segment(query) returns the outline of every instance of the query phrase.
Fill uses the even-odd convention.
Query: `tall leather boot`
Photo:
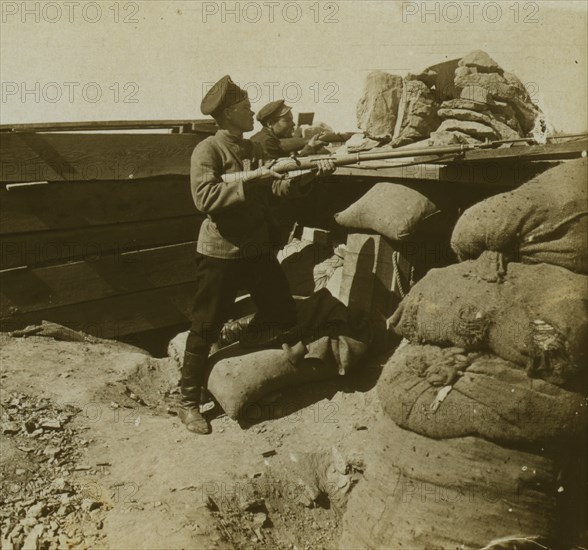
[[[181,400],[178,415],[181,420],[189,431],[200,434],[206,434],[211,432],[210,427],[207,421],[201,414],[199,408],[201,397],[201,391],[206,376],[208,360],[207,356],[203,354],[196,354],[186,351],[184,355],[184,359],[182,367],[181,386]]]

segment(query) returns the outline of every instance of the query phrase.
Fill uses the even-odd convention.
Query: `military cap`
[[[201,105],[201,112],[205,115],[210,115],[239,102],[247,98],[247,92],[241,89],[238,85],[234,83],[229,75],[224,75],[219,81],[215,83],[202,100]]]
[[[293,109],[285,104],[285,100],[281,99],[281,100],[272,101],[266,105],[258,112],[256,119],[263,124],[266,120],[274,116],[283,116]]]

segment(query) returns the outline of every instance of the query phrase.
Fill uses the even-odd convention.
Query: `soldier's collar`
[[[219,129],[216,134],[216,136],[225,141],[227,141],[233,143],[240,143],[245,139],[241,136],[236,136],[229,131],[224,129]]]

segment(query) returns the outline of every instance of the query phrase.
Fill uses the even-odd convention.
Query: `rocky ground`
[[[348,496],[362,477],[365,466],[362,454],[379,407],[373,388],[382,360],[363,366],[354,376],[294,389],[249,408],[241,425],[216,410],[211,411],[213,434],[199,437],[186,431],[173,413],[176,398],[177,364],[171,359],[153,359],[137,348],[109,341],[60,341],[42,336],[16,337],[2,334],[0,407],[1,417],[0,500],[1,547],[5,549],[102,548],[336,548]]]

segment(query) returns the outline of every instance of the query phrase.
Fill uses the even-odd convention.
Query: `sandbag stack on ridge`
[[[459,437],[437,440],[401,428],[386,417],[381,417],[376,425],[370,428],[371,441],[365,452],[366,475],[351,494],[343,520],[342,533],[338,546],[342,548],[413,548],[478,550],[497,538],[508,537],[542,541],[544,545],[538,547],[553,550],[572,547],[584,518],[585,508],[581,499],[586,483],[579,467],[570,478],[568,471],[561,473],[565,463],[565,453],[559,458],[544,452],[511,448],[476,437]]]
[[[489,351],[526,369],[528,375],[579,391],[585,391],[588,318],[588,300],[586,296],[588,277],[548,264],[528,265],[512,263],[505,267],[498,254],[485,251],[479,258],[444,268],[432,270],[412,288],[390,320],[396,331],[411,342],[461,347],[469,351]]]
[[[580,159],[563,163],[543,173],[515,190],[488,198],[465,211],[456,224],[451,241],[452,247],[460,260],[475,259],[485,250],[501,252],[511,261],[533,264],[545,263],[562,267],[577,273],[588,274],[588,188],[587,183],[588,159]]]

